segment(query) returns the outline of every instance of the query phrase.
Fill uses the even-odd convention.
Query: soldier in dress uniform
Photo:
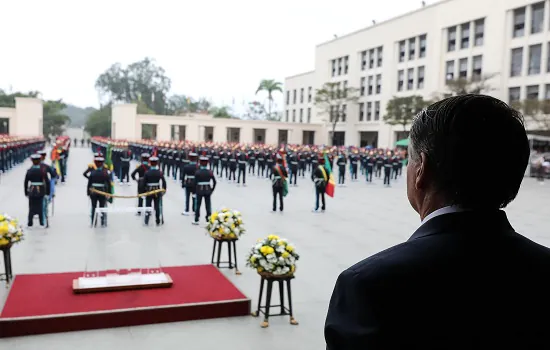
[[[375,158],[374,152],[371,151],[366,158],[366,168],[365,170],[366,180],[368,183],[372,183],[372,178],[376,161],[376,156]]]
[[[85,178],[89,178],[89,174],[94,170],[96,169],[95,160],[95,158],[99,157],[103,157],[103,155],[99,152],[97,152],[93,154],[93,162],[89,164],[83,175]]]
[[[378,155],[376,157],[376,163],[375,161],[376,169],[375,168],[376,173],[375,175],[377,178],[381,177],[381,170],[384,164],[384,156],[383,151],[379,150]]]
[[[283,198],[284,196],[284,183],[288,175],[287,171],[283,165],[283,159],[281,155],[277,153],[276,159],[276,163],[269,172],[272,174],[273,206],[272,209],[276,213],[277,203],[277,196],[279,199],[279,208],[281,212],[283,212],[284,206]]]
[[[354,150],[352,154],[349,156],[350,164],[350,170],[351,174],[350,174],[352,182],[353,181],[357,181],[357,177],[359,161],[359,158],[357,150]]]
[[[237,159],[236,153],[237,152],[233,151],[229,154],[229,176],[228,180],[231,181],[236,182]]]
[[[392,157],[392,175],[391,177],[395,180],[396,180],[399,172],[399,165],[400,161],[399,156],[396,152]]]
[[[197,154],[192,151],[189,155],[189,162],[184,167],[182,171],[182,186],[185,190],[185,211],[181,214],[187,216],[189,215],[189,207],[190,199],[192,199],[192,207],[193,213],[196,209],[196,183],[195,174],[198,168],[197,163]]]
[[[324,212],[326,208],[325,198],[326,186],[329,180],[329,174],[327,169],[322,165],[324,162],[324,156],[322,153],[317,156],[318,163],[317,167],[312,170],[311,178],[314,183],[315,187],[316,197],[316,204],[313,212],[320,212]],[[320,199],[321,201],[321,206],[320,211],[319,210]]]
[[[219,175],[220,171],[220,152],[219,148],[215,147],[211,152],[212,167],[211,170],[215,171],[216,175],[220,176]]]
[[[158,157],[149,157],[149,169],[145,172],[143,180],[146,192],[162,189],[167,190],[167,185],[166,180],[158,165],[159,160]],[[163,193],[156,193],[146,197],[145,204],[147,208],[153,206],[155,213],[155,221],[157,226],[164,222],[162,199]],[[144,221],[148,226],[151,213],[147,211]],[[162,216],[162,222],[161,219],[161,214]]]
[[[237,182],[240,186],[241,176],[242,175],[243,182],[243,186],[246,186],[246,166],[248,162],[248,157],[243,147],[236,155],[238,164],[238,177]]]
[[[297,186],[298,166],[298,159],[295,152],[291,152],[288,157],[290,174],[289,185]]]
[[[112,198],[108,199],[105,195],[96,193],[91,191],[92,188],[105,193],[111,193],[111,180],[112,178],[109,170],[104,167],[104,157],[96,157],[94,161],[96,168],[89,174],[87,188],[87,194],[90,198],[91,202],[91,225],[94,225],[95,212],[98,205],[102,208],[107,207],[107,201],[112,202]],[[101,218],[101,227],[107,227],[107,218],[106,213],[102,213]]]
[[[298,175],[302,177],[303,179],[305,176],[306,164],[308,157],[309,159],[307,152],[306,152],[302,150],[302,151],[299,152],[297,156],[298,158]]]
[[[125,180],[128,187],[130,184],[129,172],[130,168],[130,164],[132,157],[132,152],[127,148],[127,144],[126,144],[124,149],[122,149],[120,156],[120,177],[119,179],[121,183],[124,183]]]
[[[342,187],[345,183],[345,173],[347,161],[344,152],[340,151],[337,159],[338,171],[338,184]]]
[[[266,175],[265,173],[266,178],[271,178],[271,177],[273,173],[273,169],[276,156],[275,155],[272,151],[273,150],[269,149],[265,156],[266,162]]]
[[[31,157],[32,165],[30,169],[28,169],[24,180],[24,190],[25,196],[29,198],[29,209],[27,225],[32,228],[34,215],[38,215],[40,224],[43,227],[47,227],[46,214],[44,211],[44,204],[43,202],[45,197],[50,195],[50,180],[47,171],[41,167],[41,156],[37,154],[33,154]]]
[[[200,164],[199,169],[195,172],[196,185],[197,201],[194,220],[193,225],[199,225],[200,210],[203,198],[205,202],[206,212],[206,221],[210,220],[211,210],[211,196],[217,184],[216,179],[213,172],[207,169],[208,158],[204,157],[200,157]]]
[[[248,160],[248,174],[252,174],[253,175],[255,174],[256,164],[256,153],[254,148],[253,148],[249,150],[248,150],[247,154]]]
[[[225,147],[220,155],[221,159],[221,171],[220,178],[224,178],[224,169],[225,171],[225,176],[226,180],[228,177],[228,173],[229,159],[230,153]]]
[[[265,148],[262,148],[258,153],[257,157],[258,161],[258,174],[257,172],[258,177],[262,176],[263,178],[265,171],[266,161],[265,156],[266,158]]]
[[[386,156],[383,158],[384,176],[384,185],[388,186],[389,187],[390,185],[391,173],[393,165],[392,157],[391,152],[387,152]]]
[[[141,153],[141,162],[132,173],[131,176],[132,180],[137,181],[137,191],[138,195],[146,192],[143,180],[146,171],[149,170],[149,165],[150,153]],[[140,196],[138,198],[138,206],[139,208],[143,207],[143,198]],[[136,215],[141,215],[141,211],[138,211]],[[138,179],[136,179],[136,175],[138,175]]]

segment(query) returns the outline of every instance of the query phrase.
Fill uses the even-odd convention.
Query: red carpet
[[[75,295],[72,290],[72,282],[74,278],[82,277],[84,273],[69,273],[17,275],[12,285],[0,317],[0,338],[14,336],[127,326],[210,318],[250,315],[250,300],[244,295],[213,265],[199,265],[197,266],[167,267],[162,270],[169,274],[174,282],[170,288],[86,294]]]

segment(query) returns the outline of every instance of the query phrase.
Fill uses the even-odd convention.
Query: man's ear
[[[415,173],[416,177],[415,182],[415,188],[418,189],[424,189],[427,187],[428,181],[427,170],[427,157],[425,153],[421,153],[418,161],[416,165]]]

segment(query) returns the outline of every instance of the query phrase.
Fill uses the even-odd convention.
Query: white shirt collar
[[[455,213],[465,211],[467,210],[456,206],[447,206],[441,208],[434,211],[428,215],[421,221],[421,225],[425,224],[428,221],[438,216],[445,215],[443,214]]]

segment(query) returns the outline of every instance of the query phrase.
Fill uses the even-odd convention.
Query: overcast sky
[[[64,0],[0,0],[2,44],[0,55],[0,88],[14,91],[40,90],[45,99],[59,99],[82,107],[98,105],[98,97],[94,85],[97,76],[115,62],[127,64],[149,56],[165,69],[172,82],[172,93],[210,97],[215,103],[231,105],[234,97],[238,108],[244,100],[251,101],[259,82],[262,78],[284,81],[284,77],[313,70],[315,45],[369,25],[373,19],[381,21],[421,7],[421,0],[280,0],[276,1],[254,0]],[[276,100],[281,106],[282,96]]]

